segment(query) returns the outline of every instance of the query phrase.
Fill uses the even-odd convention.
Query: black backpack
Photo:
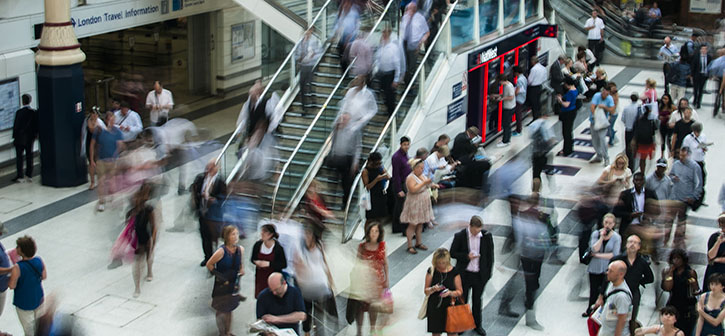
[[[667,81],[670,83],[676,83],[680,81],[681,80],[680,76],[681,74],[677,62],[673,62],[671,63],[667,63],[666,66],[667,72],[666,70]]]
[[[647,116],[643,116],[639,113],[645,111],[638,111],[637,119],[634,126],[635,137],[637,144],[652,144],[654,140],[654,137],[656,129],[656,123],[654,120],[650,120]],[[642,107],[639,108],[642,109]]]

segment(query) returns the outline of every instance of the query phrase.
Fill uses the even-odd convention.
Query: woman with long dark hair
[[[284,250],[277,240],[279,236],[274,225],[270,224],[266,224],[261,227],[260,232],[261,239],[254,244],[251,256],[251,262],[256,266],[255,279],[255,297],[256,299],[261,291],[268,287],[268,276],[275,272],[280,272],[287,267],[287,261]]]
[[[156,243],[158,228],[155,207],[148,203],[153,191],[153,184],[149,182],[144,182],[137,192],[133,196],[131,200],[131,208],[127,213],[126,218],[126,222],[133,221],[134,229],[137,241],[133,269],[133,277],[135,286],[134,297],[140,296],[140,288],[141,270],[145,261],[147,268],[147,274],[146,281],[152,281],[153,275],[152,269],[153,259],[153,253]]]
[[[696,295],[699,291],[699,286],[697,282],[697,273],[689,266],[689,258],[686,251],[682,249],[677,248],[672,250],[669,256],[669,267],[663,270],[661,286],[662,290],[669,292],[670,296],[666,304],[675,307],[679,313],[679,317],[675,325],[679,329],[683,330],[686,335],[691,335],[698,317],[696,309],[697,300]]]
[[[666,92],[659,101],[658,110],[658,118],[660,122],[659,128],[659,132],[662,140],[661,149],[661,154],[660,158],[666,158],[665,154],[665,150],[669,142],[670,137],[672,133],[672,129],[668,128],[668,122],[672,113],[677,110],[677,106],[674,103],[670,94]]]

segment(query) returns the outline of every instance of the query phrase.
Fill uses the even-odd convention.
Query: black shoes
[[[499,309],[498,314],[504,316],[513,318],[517,318],[521,315],[513,311],[508,307],[504,307]]]
[[[200,267],[202,267],[206,266],[207,260],[205,259],[200,263]]]
[[[486,336],[486,331],[481,327],[476,327],[474,330],[477,334],[482,336]]]

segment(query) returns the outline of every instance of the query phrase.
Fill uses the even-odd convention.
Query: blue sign
[[[462,82],[458,82],[452,86],[452,99],[455,99],[461,96],[462,92],[462,88],[463,86]]]
[[[590,139],[586,139],[577,138],[573,139],[573,144],[577,146],[593,147],[592,143]]]
[[[579,172],[580,168],[575,167],[571,166],[561,165],[545,165],[544,172],[548,175],[556,175],[575,176]]]
[[[456,119],[464,115],[465,113],[464,106],[463,108],[463,103],[464,99],[462,98],[448,105],[447,112],[447,123],[450,123]]]

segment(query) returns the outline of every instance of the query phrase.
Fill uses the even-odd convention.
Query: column
[[[85,59],[85,55],[81,50],[70,20],[70,0],[45,0],[45,20],[36,58],[36,62],[39,66],[37,73],[38,79],[38,94],[39,132],[41,167],[41,183],[48,186],[59,187],[70,187],[87,183],[87,173],[84,153],[80,153],[80,133],[85,114],[84,97],[84,80],[81,64]]]

